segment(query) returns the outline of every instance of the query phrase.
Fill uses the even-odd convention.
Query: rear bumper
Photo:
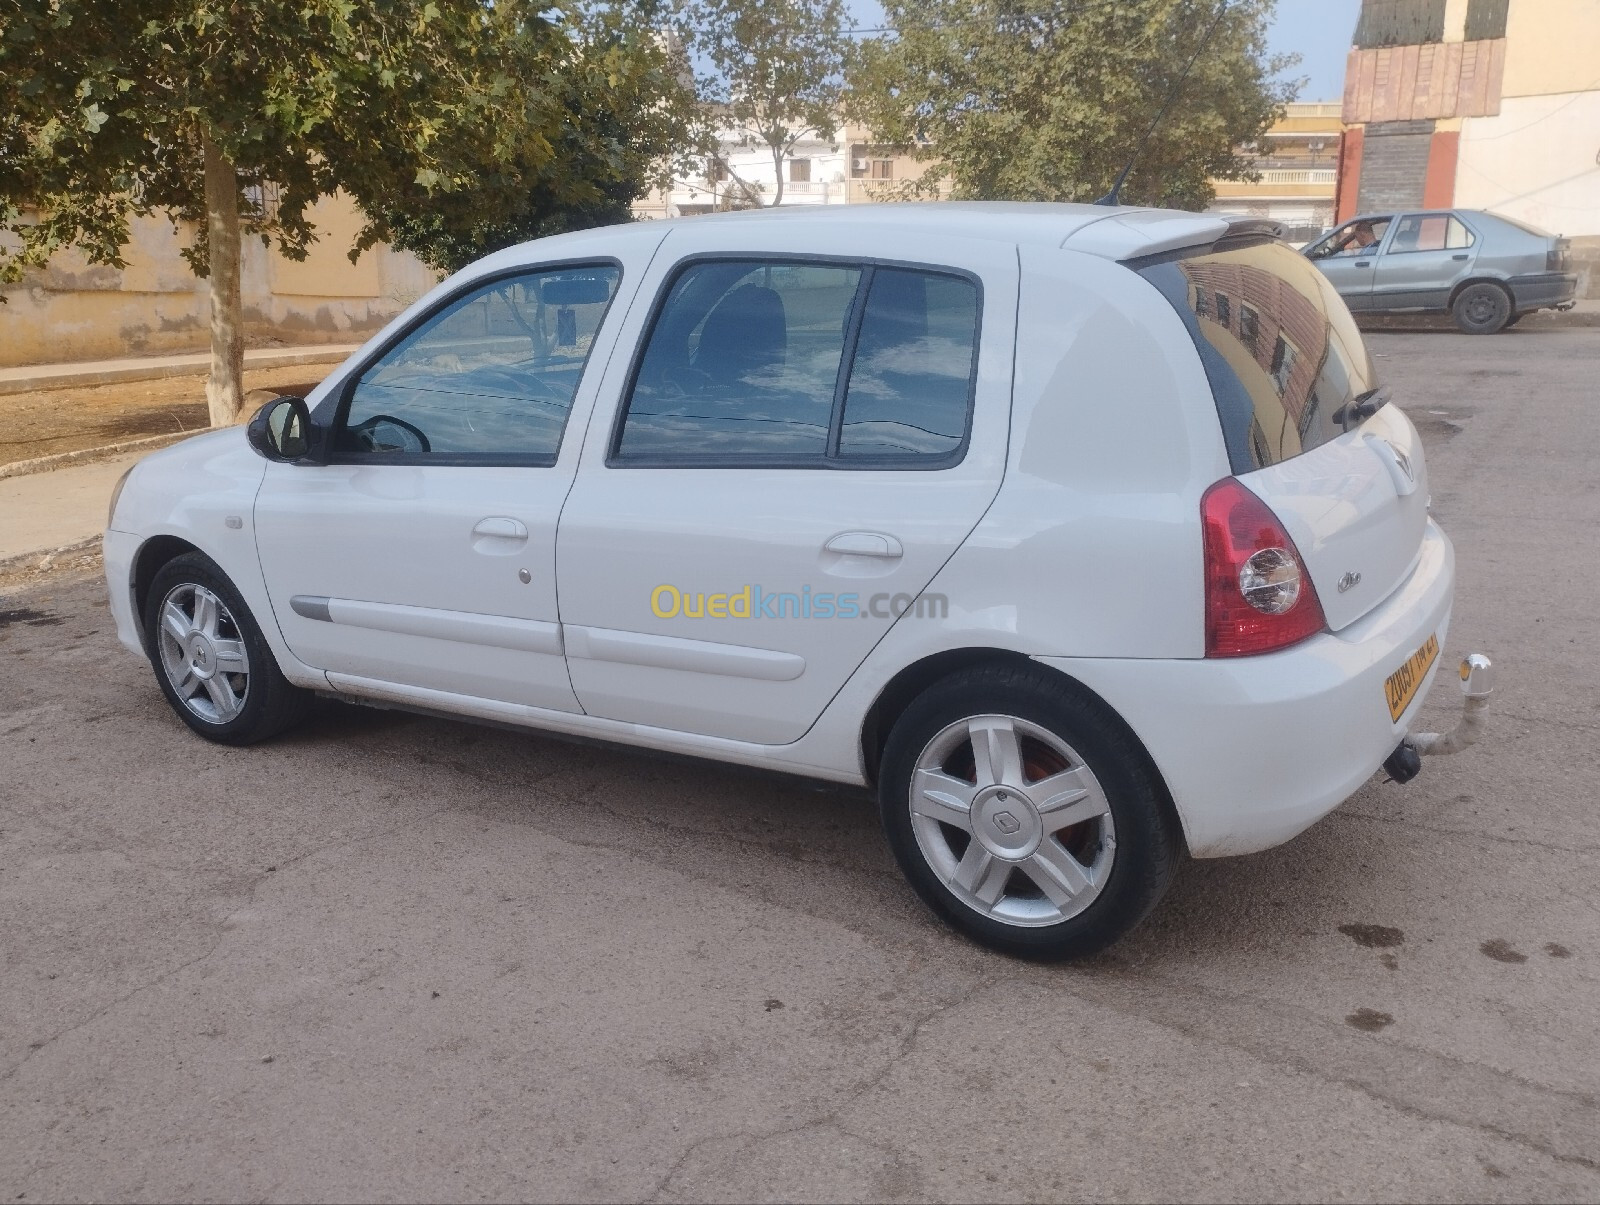
[[[1574,300],[1577,288],[1577,275],[1564,273],[1544,273],[1513,277],[1508,282],[1514,298],[1516,310],[1520,312],[1562,305]]]
[[[1430,519],[1417,565],[1405,583],[1376,609],[1338,633],[1325,633],[1281,653],[1239,659],[1118,661],[1057,658],[1039,659],[1095,690],[1136,731],[1165,779],[1194,857],[1214,857],[1255,852],[1291,839],[1352,795],[1375,772],[1406,735],[1446,656],[1441,652],[1420,689],[1397,721],[1391,720],[1383,684],[1433,633],[1444,646],[1453,602],[1454,556],[1450,541]]]

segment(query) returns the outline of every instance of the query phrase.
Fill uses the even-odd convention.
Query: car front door
[[[1453,288],[1470,273],[1476,256],[1476,235],[1461,219],[1451,212],[1401,214],[1375,266],[1371,309],[1385,311],[1446,311]]]
[[[383,685],[439,694],[442,707],[458,696],[568,711],[580,710],[567,678],[560,635],[554,574],[556,523],[578,461],[582,427],[598,375],[585,365],[604,362],[616,321],[607,317],[624,276],[643,268],[659,239],[613,258],[520,269],[469,284],[432,308],[344,381],[326,405],[332,412],[321,463],[270,464],[255,506],[256,539],[273,612],[290,650],[305,663],[327,672],[334,688],[381,694]]]
[[[1375,265],[1380,247],[1391,221],[1389,217],[1362,217],[1345,224],[1308,249],[1306,254],[1332,283],[1351,311],[1358,312],[1371,308]]]
[[[640,347],[633,360],[613,357],[558,537],[557,568],[569,670],[577,696],[588,713],[642,725],[767,744],[798,740],[894,622],[936,622],[950,604],[921,593],[983,515],[1002,479],[1018,290],[1015,250],[994,244],[941,241],[935,249],[911,235],[839,231],[822,256],[777,249],[779,222],[681,230],[644,284],[624,338]]]

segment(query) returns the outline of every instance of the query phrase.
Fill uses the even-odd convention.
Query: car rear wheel
[[[1506,291],[1498,285],[1481,282],[1469,285],[1458,294],[1452,306],[1452,315],[1456,324],[1461,331],[1468,334],[1493,334],[1505,328],[1513,318],[1512,300]]]
[[[1014,955],[1044,959],[1078,958],[1103,949],[1134,927],[1162,897],[1183,848],[1155,770],[1131,736],[1097,702],[1038,667],[986,667],[962,672],[936,685],[913,702],[891,731],[880,772],[880,807],[885,830],[901,868],[919,895],[947,922],[982,944]]]
[[[233,584],[213,561],[196,551],[172,559],[155,573],[147,597],[144,618],[147,650],[161,690],[179,717],[193,730],[211,741],[242,746],[261,741],[289,727],[303,716],[313,696],[284,679],[256,621]]]

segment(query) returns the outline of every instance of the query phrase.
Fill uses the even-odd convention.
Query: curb
[[[206,376],[209,371],[209,359],[199,363],[169,362],[155,359],[149,364],[90,371],[59,371],[59,366],[41,366],[38,376],[0,376],[0,395],[186,376]],[[247,350],[244,366],[245,371],[341,362],[348,358],[359,344],[339,345],[335,349],[318,348],[271,350],[252,359]]]
[[[73,465],[93,463],[135,450],[155,450],[212,429],[201,429],[147,437],[88,449],[81,449],[0,465],[0,480],[45,472]]]
[[[79,541],[52,549],[41,549],[0,559],[0,581],[22,574],[42,573],[54,567],[56,562],[97,552],[103,536],[97,534]]]

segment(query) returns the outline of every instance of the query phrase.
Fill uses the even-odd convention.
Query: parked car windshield
[[[1212,249],[1146,264],[1139,272],[1167,298],[1184,322],[1205,366],[1235,474],[1278,464],[1343,434],[1342,408],[1377,385],[1374,368],[1350,313],[1331,283],[1313,263],[1280,242]]]

